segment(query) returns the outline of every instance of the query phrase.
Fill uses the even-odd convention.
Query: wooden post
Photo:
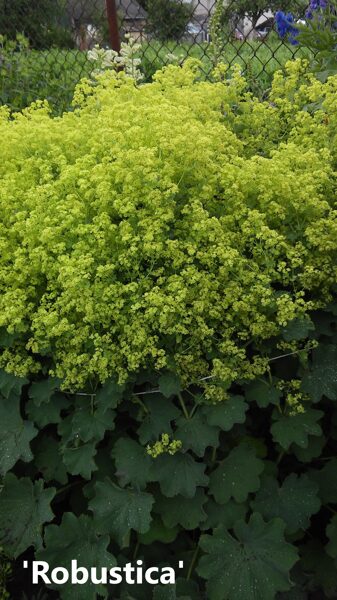
[[[106,0],[106,5],[108,22],[109,28],[110,40],[111,48],[119,53],[121,47],[120,44],[120,37],[118,23],[118,19],[116,5],[116,0]]]

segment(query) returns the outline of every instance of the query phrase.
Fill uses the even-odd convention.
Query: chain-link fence
[[[141,67],[145,81],[149,81],[156,70],[169,62],[181,63],[188,55],[201,59],[205,76],[209,76],[216,60],[220,58],[228,64],[239,63],[245,71],[253,88],[266,87],[270,81],[272,73],[290,58],[306,51],[280,38],[275,28],[275,14],[277,10],[291,11],[295,20],[303,19],[308,3],[302,0],[172,0],[33,0],[0,0],[0,102],[18,110],[36,99],[47,98],[58,112],[69,106],[74,88],[82,76],[89,75],[92,67],[87,55],[89,49],[96,45],[118,49],[120,42],[127,34],[141,44],[139,54],[142,61]]]

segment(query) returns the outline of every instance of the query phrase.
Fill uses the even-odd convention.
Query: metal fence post
[[[117,11],[116,4],[116,0],[106,0],[106,5],[108,22],[109,28],[110,40],[111,48],[119,53],[121,47],[120,42],[120,35],[119,31]]]

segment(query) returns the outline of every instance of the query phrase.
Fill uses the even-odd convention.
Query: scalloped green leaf
[[[33,545],[35,549],[42,547],[42,532],[44,524],[51,521],[54,517],[50,504],[54,497],[56,492],[55,488],[44,488],[43,481],[39,480],[33,484],[30,479],[26,478],[18,479],[14,474],[8,473],[4,481],[4,486],[0,494],[0,534],[1,544],[8,555],[15,558],[21,554],[28,548]]]
[[[166,527],[162,521],[159,516],[155,516],[151,522],[149,530],[143,534],[138,534],[138,539],[139,543],[147,545],[151,545],[156,542],[160,542],[164,544],[169,544],[173,542],[176,538],[181,528],[174,526],[176,527],[170,528]]]
[[[314,350],[312,356],[312,366],[309,372],[305,373],[302,379],[301,389],[309,394],[314,402],[319,402],[324,395],[331,400],[337,400],[337,346],[328,344],[323,344]]]
[[[152,600],[177,600],[176,588],[176,584],[169,584],[165,585],[159,584],[160,585],[156,585],[153,589]]]
[[[149,530],[151,521],[151,510],[155,500],[151,494],[131,489],[120,488],[116,485],[107,477],[103,482],[99,481],[94,486],[95,494],[94,498],[89,501],[89,509],[93,512],[95,523],[100,533],[107,533],[117,540],[121,546],[125,537],[132,529],[140,533],[145,533]]]
[[[327,442],[326,438],[322,435],[323,436],[308,436],[308,445],[305,449],[300,447],[295,444],[291,446],[289,451],[294,454],[299,461],[305,463],[311,462],[314,458],[318,458],[322,453],[323,449]]]
[[[319,470],[314,470],[314,469],[309,472],[309,477],[318,484],[319,488],[319,495],[321,499],[323,504],[327,504],[331,503],[333,504],[337,503],[337,479],[336,475],[337,471],[337,458],[333,458],[325,463],[323,468]]]
[[[255,499],[251,504],[254,511],[260,513],[264,518],[269,519],[276,517],[282,518],[286,525],[286,530],[288,534],[292,534],[302,529],[304,530],[308,528],[310,524],[310,517],[319,511],[321,504],[318,494],[318,486],[305,475],[296,476],[295,474],[290,474],[280,486],[276,479],[271,477],[264,478],[260,489],[257,493]]]
[[[230,431],[235,424],[241,424],[245,422],[246,418],[246,412],[249,408],[243,396],[231,396],[229,399],[216,405],[204,407],[204,411],[209,425],[220,427],[223,431]]]
[[[180,378],[174,373],[167,373],[160,376],[158,381],[160,393],[164,395],[167,398],[169,398],[176,395],[182,391]]]
[[[28,391],[29,399],[30,397],[39,408],[41,404],[50,402],[51,398],[56,391],[60,389],[61,380],[57,378],[48,377],[49,378],[36,382],[32,383]]]
[[[102,403],[90,402],[86,399],[82,399],[76,401],[75,408],[72,418],[72,434],[74,438],[78,437],[84,442],[94,441],[99,442],[104,438],[106,431],[113,431],[115,427],[115,423],[114,423],[116,414],[114,410],[105,407]]]
[[[95,401],[100,408],[104,410],[111,409],[116,409],[118,405],[122,400],[125,389],[125,384],[118,384],[113,378],[106,381],[100,389],[96,392]]]
[[[324,547],[318,540],[310,540],[301,550],[302,565],[307,575],[315,588],[322,591],[322,598],[327,599],[335,600],[337,595],[337,588],[336,565],[335,560],[326,554]]]
[[[37,436],[38,431],[31,422],[23,420],[20,413],[20,397],[14,396],[7,400],[0,399],[0,475],[4,475],[20,460],[26,462],[30,462],[33,458],[29,443]]]
[[[283,449],[288,450],[291,444],[296,444],[302,448],[306,448],[308,445],[308,439],[310,435],[319,436],[322,434],[322,430],[320,426],[317,422],[323,417],[324,413],[318,410],[307,408],[304,413],[301,413],[293,415],[281,415],[275,411],[274,416],[275,420],[271,427],[271,431],[274,441],[280,444]]]
[[[31,399],[26,403],[25,408],[27,415],[31,421],[34,421],[38,426],[41,429],[50,424],[57,424],[62,421],[61,412],[69,407],[70,403],[66,396],[60,393],[53,393],[49,402],[44,403],[43,408],[35,403],[35,400]]]
[[[257,458],[253,448],[245,444],[241,444],[233,449],[214,472],[210,475],[210,484],[209,488],[216,501],[221,504],[226,504],[232,498],[240,503],[245,502],[249,494],[258,490],[260,486],[260,475],[264,468],[264,464],[262,460]]]
[[[248,509],[247,503],[237,503],[231,499],[225,504],[218,504],[212,499],[209,500],[205,507],[205,511],[207,515],[207,519],[202,523],[200,527],[202,530],[213,529],[221,525],[227,529],[232,529],[235,522],[240,520],[245,519]]]
[[[177,429],[175,432],[175,438],[181,441],[184,450],[192,450],[197,456],[202,457],[204,456],[206,448],[210,446],[213,447],[217,447],[219,442],[219,428],[208,424],[204,415],[200,411],[194,414],[191,418],[187,419],[183,416],[182,416],[176,420]]]
[[[282,394],[280,390],[273,386],[266,380],[256,380],[249,384],[245,389],[245,395],[248,402],[256,402],[259,408],[265,408],[271,404],[275,405],[279,405],[280,399]]]
[[[144,401],[147,411],[147,413],[138,430],[139,438],[141,444],[146,444],[151,441],[156,440],[160,437],[162,433],[172,433],[171,422],[179,416],[180,416],[180,412],[172,402],[162,396],[157,396],[148,398]]]
[[[3,397],[7,399],[12,395],[17,396],[21,396],[22,387],[28,383],[28,379],[24,378],[18,377],[1,369],[0,370],[0,392]]]
[[[80,475],[85,479],[90,480],[92,472],[98,470],[93,457],[96,455],[96,442],[92,442],[81,445],[65,448],[63,450],[63,461],[69,473],[73,475]]]
[[[120,483],[123,487],[128,484],[143,489],[147,483],[153,480],[153,460],[147,453],[145,448],[130,438],[126,437],[124,438],[120,438],[115,444],[111,454],[115,461],[117,470],[116,474]]]
[[[173,497],[180,494],[188,498],[193,498],[196,492],[197,486],[206,486],[208,482],[208,478],[205,474],[205,464],[197,463],[189,454],[177,453],[173,456],[165,454],[155,459],[153,464],[154,480],[159,482],[162,494],[168,497]]]
[[[46,481],[57,481],[63,485],[67,483],[68,479],[67,475],[67,471],[64,464],[63,465],[60,443],[50,435],[44,433],[34,444],[34,461],[35,465]]]
[[[309,337],[311,331],[315,330],[315,326],[309,317],[296,317],[285,326],[282,332],[283,340],[290,341],[296,341],[305,339]]]
[[[334,515],[326,529],[326,534],[329,540],[328,544],[326,546],[326,551],[328,555],[335,559],[337,559],[337,515]],[[336,568],[337,570],[337,566],[336,564]]]
[[[156,502],[154,510],[159,513],[165,526],[169,528],[173,528],[178,525],[180,525],[187,530],[197,529],[205,519],[206,521],[207,515],[203,507],[207,501],[207,497],[203,489],[198,488],[193,498],[187,498],[181,495],[170,498],[163,496],[156,498]]]
[[[298,559],[296,548],[284,540],[284,523],[278,518],[266,523],[259,514],[254,513],[251,517],[248,524],[243,521],[237,522],[233,528],[234,535],[230,534],[226,529],[221,527],[216,530],[212,536],[208,535],[201,536],[200,545],[206,555],[201,558],[197,570],[199,575],[207,580],[208,597],[214,600],[236,600],[240,599],[249,600],[274,600],[277,593],[289,590],[291,586],[289,572]]]
[[[101,568],[105,567],[110,568],[116,566],[116,559],[108,550],[110,540],[108,535],[99,536],[92,518],[86,515],[76,516],[72,513],[64,513],[61,525],[50,525],[46,527],[45,536],[45,548],[37,552],[37,560],[47,561],[51,569],[59,566],[71,570],[71,560],[77,559],[78,565],[88,569],[96,567],[99,575]],[[73,585],[69,582],[56,588],[60,591],[62,600],[95,600],[99,596],[107,597],[107,591],[105,585],[97,584]]]

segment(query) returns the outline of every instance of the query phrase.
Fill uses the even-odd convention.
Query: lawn
[[[28,105],[34,100],[47,98],[57,114],[69,108],[75,86],[81,78],[90,74],[93,65],[88,61],[86,53],[75,50],[61,50],[56,48],[46,51],[24,50],[20,52],[2,53],[0,72],[0,104],[8,104],[13,110],[19,110]],[[222,53],[223,61],[232,65],[236,62],[242,66],[254,93],[263,93],[269,87],[272,74],[294,56],[306,56],[310,53],[304,49],[299,49],[282,42],[274,35],[264,42],[258,41],[241,41],[228,40],[224,45]],[[151,41],[142,46],[140,53],[145,81],[150,81],[154,72],[170,60],[168,55],[173,53],[181,60],[190,55],[202,60],[205,77],[209,76],[213,66],[212,47],[208,44],[198,44],[167,42],[164,46],[161,42]]]

